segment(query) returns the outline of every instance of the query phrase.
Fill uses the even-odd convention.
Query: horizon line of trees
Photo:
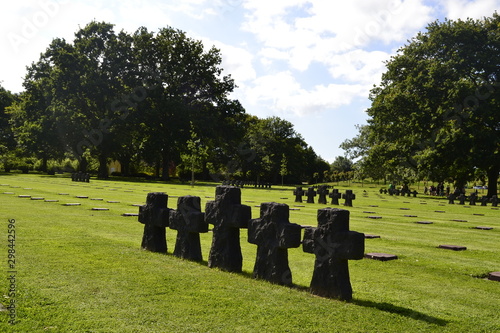
[[[120,161],[123,176],[151,169],[154,176],[167,181],[175,169],[177,177],[189,178],[191,172],[207,180],[234,178],[277,183],[285,178],[289,184],[312,180],[315,173],[323,174],[331,166],[315,153],[288,121],[275,117],[261,119],[247,114],[238,100],[229,99],[229,95],[236,87],[231,75],[222,75],[220,51],[214,47],[206,48],[201,42],[190,38],[182,31],[168,27],[153,33],[142,27],[132,34],[122,31],[115,33],[112,24],[94,21],[76,32],[72,43],[60,38],[55,38],[36,62],[29,66],[23,83],[24,91],[17,96],[0,87],[0,157],[6,170],[19,163],[38,163],[39,170],[47,172],[55,160],[79,171],[95,170],[100,178],[107,178],[109,160]]]

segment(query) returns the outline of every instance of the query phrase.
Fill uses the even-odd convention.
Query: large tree
[[[411,168],[435,180],[454,179],[458,187],[473,177],[475,168],[485,170],[488,175],[488,196],[496,194],[498,174],[500,170],[499,138],[500,122],[500,36],[500,16],[495,13],[491,18],[436,22],[429,24],[426,31],[418,34],[387,63],[387,70],[383,75],[381,84],[373,89],[370,96],[372,104],[368,111],[370,118],[364,134],[369,145],[366,161],[381,161],[391,168],[399,166]]]

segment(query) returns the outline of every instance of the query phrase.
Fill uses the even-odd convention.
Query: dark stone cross
[[[319,196],[318,201],[318,203],[323,204],[327,204],[327,198],[326,198],[329,193],[329,190],[328,190],[326,185],[320,185],[317,192]]]
[[[462,193],[462,195],[461,193],[458,197],[459,203],[461,205],[465,205],[465,201],[467,197]]]
[[[469,204],[472,205],[476,205],[477,196],[476,193],[472,193],[469,197]]]
[[[481,206],[487,206],[487,204],[489,200],[490,199],[486,196],[482,196],[481,199]]]
[[[342,195],[342,198],[346,200],[345,201],[344,206],[347,206],[352,207],[352,200],[355,200],[355,194],[351,191],[353,190],[346,190],[346,193]]]
[[[167,194],[160,192],[151,192],[153,193],[148,193],[145,205],[139,206],[139,210],[138,221],[145,224],[143,237],[141,247],[146,250],[154,252],[167,253],[166,232],[166,228],[169,224],[169,213],[171,209],[167,208],[168,198]]]
[[[242,257],[240,241],[240,228],[247,228],[249,220],[251,219],[251,206],[241,205],[241,189],[236,187],[226,186],[217,186],[215,197],[215,201],[207,202],[205,210],[205,218],[207,223],[214,225],[212,244],[209,255],[208,266],[212,268],[216,267],[229,272],[242,272]]]
[[[492,207],[497,207],[499,202],[498,196],[497,195],[493,195],[490,201],[492,202]]]
[[[183,196],[178,198],[177,210],[171,210],[169,216],[169,227],[172,229],[177,230],[177,235],[175,247],[173,254],[178,257],[185,259],[196,261],[203,261],[200,241],[200,237],[199,233],[204,233],[208,232],[208,224],[205,220],[205,214],[201,212],[201,206],[200,197],[194,196]]]
[[[248,228],[248,242],[257,245],[257,253],[253,273],[254,278],[264,279],[272,283],[283,285],[292,285],[292,275],[288,263],[288,248],[298,248],[301,244],[301,232],[302,226],[289,222],[289,206],[285,204],[271,202],[269,203],[262,203],[260,207],[260,218],[250,220]]]
[[[456,195],[454,193],[450,193],[447,198],[448,198],[449,202],[449,204],[454,204],[454,200],[456,199]]]
[[[293,193],[295,196],[295,202],[303,203],[302,202],[302,197],[304,194],[304,189],[303,191],[302,187],[296,187],[296,188],[293,192]]]
[[[314,197],[316,196],[316,192],[313,187],[309,187],[307,191],[307,203],[314,203]]]
[[[336,208],[326,208],[318,210],[318,227],[306,227],[303,242],[303,252],[314,253],[316,256],[314,270],[311,282],[310,289],[313,294],[325,297],[336,298],[348,301],[352,299],[352,286],[351,288],[348,266],[348,260],[358,260],[364,258],[365,240],[365,234],[352,231],[349,231],[349,211]]]
[[[340,199],[342,195],[339,191],[338,189],[333,189],[329,196],[332,199],[331,202],[332,205],[339,205],[339,199]]]

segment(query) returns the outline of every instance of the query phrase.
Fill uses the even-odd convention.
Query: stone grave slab
[[[45,202],[59,202],[59,200],[53,199],[46,199]]]
[[[404,217],[413,217],[411,218],[416,217],[417,217],[417,215],[404,215]]]
[[[439,210],[434,211],[437,213],[445,213],[445,211]]]
[[[381,236],[379,235],[369,234],[365,234],[365,238],[368,239],[374,239],[381,238]]]
[[[16,193],[12,192],[3,192],[3,194],[5,194],[12,195]]]
[[[427,221],[417,221],[414,223],[421,224],[425,224],[425,225],[429,224],[433,224],[433,222]]]
[[[107,203],[120,203],[120,201],[110,200],[108,200]]]
[[[18,195],[19,198],[31,198],[31,195]]]
[[[92,198],[89,200],[96,201],[103,201],[103,198]]]
[[[449,250],[458,251],[462,251],[468,249],[464,246],[452,245],[439,245],[438,248],[449,249]]]
[[[367,218],[374,219],[382,219],[382,217],[380,216],[367,216]]]
[[[496,281],[500,281],[500,272],[491,272],[490,274],[489,272],[488,278],[489,280]]]
[[[66,203],[62,205],[66,206],[79,206],[82,204],[80,203]]]
[[[492,230],[493,228],[494,227],[479,226],[475,226],[477,227],[473,227],[473,229],[486,230]]]
[[[450,221],[459,222],[469,222],[467,220],[459,219],[453,219]]]
[[[91,208],[91,210],[96,211],[109,211],[109,208],[105,208],[93,207],[95,208]]]
[[[289,206],[285,204],[272,202],[268,203],[262,203],[260,209],[260,218],[250,220],[248,227],[248,242],[257,245],[256,261],[254,266],[253,277],[266,280],[272,283],[283,285],[292,285],[292,274],[288,262],[288,248],[298,248],[301,244],[301,232],[302,228],[300,225],[289,222]]]
[[[46,198],[40,197],[31,197],[31,200],[43,200]]]
[[[137,213],[124,213],[120,215],[127,217],[132,217],[139,216],[139,214]]]
[[[396,255],[384,253],[366,253],[365,256],[365,258],[377,260],[382,261],[388,261],[398,259],[398,258]]]

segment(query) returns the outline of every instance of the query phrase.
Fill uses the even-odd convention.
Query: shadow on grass
[[[435,317],[427,315],[421,312],[402,307],[396,306],[392,304],[384,302],[380,303],[364,300],[359,300],[353,299],[350,303],[360,306],[366,307],[375,308],[381,311],[392,313],[404,316],[413,319],[427,322],[428,323],[437,325],[442,326],[446,326],[448,323],[448,321]]]

